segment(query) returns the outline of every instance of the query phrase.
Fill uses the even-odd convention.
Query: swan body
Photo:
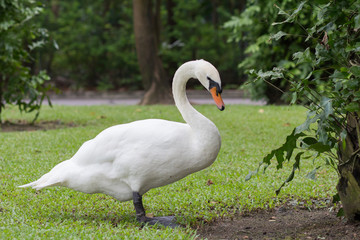
[[[175,103],[186,123],[182,123],[158,119],[151,119],[135,121],[130,123],[112,126],[99,133],[96,137],[84,143],[73,157],[56,165],[52,170],[33,182],[19,187],[31,187],[38,190],[49,186],[61,186],[87,193],[102,193],[112,196],[120,201],[133,200],[137,213],[142,210],[137,208],[136,202],[141,202],[138,206],[142,207],[141,196],[151,189],[169,184],[179,180],[190,174],[203,169],[211,165],[217,157],[221,144],[220,134],[216,126],[208,119],[193,108],[186,97],[186,82],[191,78],[197,78],[211,93],[219,109],[223,111],[224,107],[220,94],[222,89],[219,75],[215,67],[202,59],[185,63],[176,71],[173,82],[173,94]]]

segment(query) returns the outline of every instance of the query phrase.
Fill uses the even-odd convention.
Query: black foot
[[[173,216],[165,216],[163,217],[156,217],[150,218],[146,217],[144,222],[143,223],[151,225],[157,225],[155,224],[161,225],[167,227],[175,228],[181,226],[175,222],[175,217]]]
[[[174,228],[180,226],[180,225],[175,223],[175,217],[173,216],[159,217],[155,217],[151,218],[147,217],[146,216],[142,201],[142,196],[137,192],[133,192],[133,201],[136,212],[137,219],[140,223],[152,225],[156,225],[156,224],[168,227]]]

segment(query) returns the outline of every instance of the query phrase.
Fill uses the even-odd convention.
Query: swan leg
[[[142,200],[142,196],[137,192],[133,192],[133,203],[135,208],[136,214],[136,218],[140,223],[153,225],[158,224],[162,225],[166,227],[171,227],[173,228],[179,226],[179,225],[174,222],[175,218],[174,216],[156,217],[151,218],[147,217],[146,216],[145,210],[143,206]]]
[[[136,213],[136,217],[139,222],[146,222],[146,217],[145,210],[143,206],[142,200],[142,196],[137,192],[133,192],[133,202],[135,209]]]

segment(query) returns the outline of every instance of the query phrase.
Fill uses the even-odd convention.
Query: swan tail
[[[36,181],[33,182],[19,186],[17,187],[21,188],[34,187],[32,186],[36,185]]]
[[[46,187],[56,186],[61,184],[61,181],[53,179],[50,175],[49,177],[49,173],[47,173],[39,179],[33,182],[23,185],[19,186],[19,188],[24,188],[31,187],[34,189],[39,190]]]
[[[51,171],[47,173],[37,180],[33,182],[24,185],[18,186],[21,188],[31,187],[34,189],[39,190],[46,187],[57,186],[63,186],[64,180],[64,175],[69,168],[70,167],[72,167],[68,164],[70,163],[68,159],[67,161],[62,162],[54,167]]]

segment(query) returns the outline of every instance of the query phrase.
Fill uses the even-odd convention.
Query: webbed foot
[[[146,217],[144,223],[151,225],[155,225],[158,224],[167,227],[175,228],[181,226],[175,222],[175,217],[173,216],[164,216],[162,217],[154,217],[152,218]]]
[[[136,212],[137,219],[140,223],[152,225],[156,225],[156,224],[168,227],[174,228],[180,226],[180,225],[175,222],[175,218],[174,216],[154,217],[146,217],[146,216],[142,201],[142,196],[137,192],[133,192],[133,201]]]

